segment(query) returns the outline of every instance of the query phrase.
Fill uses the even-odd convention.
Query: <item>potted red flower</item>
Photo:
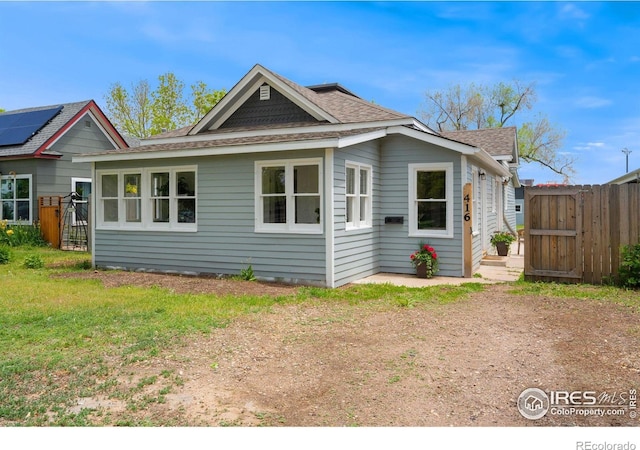
[[[416,275],[420,278],[432,278],[434,274],[438,271],[438,256],[434,248],[427,244],[421,245],[420,249],[411,254],[410,257],[412,265],[416,268]]]

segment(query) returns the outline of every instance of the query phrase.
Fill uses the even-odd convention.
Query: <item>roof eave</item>
[[[302,141],[294,141],[258,144],[245,144],[193,149],[163,150],[139,152],[113,152],[98,154],[91,154],[77,155],[72,157],[72,162],[77,163],[109,162],[125,160],[148,160],[162,158],[181,158],[238,154],[273,152],[330,148],[335,148],[339,147],[340,138],[323,139]]]

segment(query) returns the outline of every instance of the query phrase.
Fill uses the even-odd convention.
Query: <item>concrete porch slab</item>
[[[424,279],[418,278],[414,275],[404,274],[380,273],[374,275],[354,282],[354,284],[379,283],[390,283],[395,285],[411,287],[424,287],[438,285],[457,285],[465,283],[497,283],[517,281],[521,275],[524,269],[524,252],[521,247],[521,255],[516,254],[517,250],[516,243],[512,244],[510,254],[505,259],[505,264],[499,266],[487,265],[481,264],[476,272],[477,275],[471,278],[436,276],[430,279]]]

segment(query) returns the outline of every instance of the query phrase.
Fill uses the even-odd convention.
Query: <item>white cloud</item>
[[[611,105],[612,101],[608,99],[603,98],[594,96],[586,96],[578,98],[575,102],[576,106],[582,108],[586,108],[590,109],[599,108]]]
[[[590,18],[590,15],[580,8],[574,4],[570,3],[563,6],[560,11],[560,17],[564,19],[575,20],[585,20]]]
[[[573,149],[579,151],[586,151],[599,150],[604,148],[605,147],[605,143],[601,142],[590,142],[586,143],[582,143],[578,145],[573,146]]]

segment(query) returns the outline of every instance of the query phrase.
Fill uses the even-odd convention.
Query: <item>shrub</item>
[[[44,261],[40,255],[36,254],[33,254],[29,255],[25,258],[24,267],[31,269],[36,269],[43,268],[45,264],[44,265]]]
[[[619,268],[619,281],[622,286],[630,288],[640,288],[640,244],[635,245],[628,245],[623,247],[621,264]]]
[[[248,265],[248,267],[243,269],[241,269],[239,277],[241,280],[250,281],[255,281],[256,279],[253,269],[251,265]]]
[[[11,258],[11,253],[8,247],[0,247],[0,264],[8,264]]]

